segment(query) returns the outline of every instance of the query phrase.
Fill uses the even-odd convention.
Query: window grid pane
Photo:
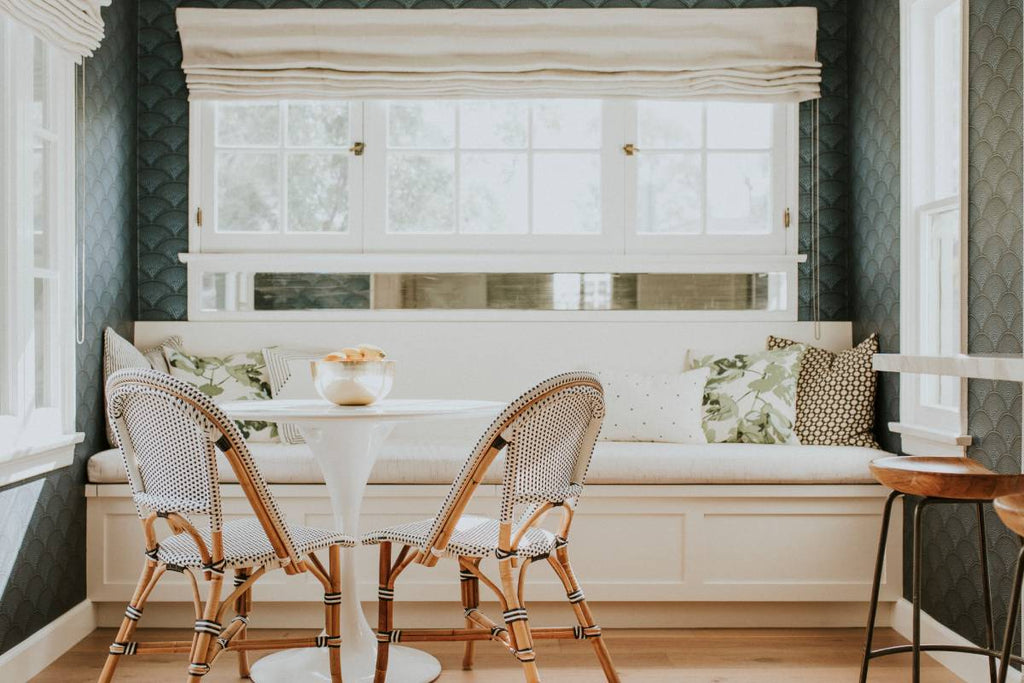
[[[386,104],[387,232],[393,234],[598,234],[601,229],[600,167],[601,131],[601,103],[597,101],[466,101],[454,103],[394,101]],[[433,179],[407,169],[408,164],[427,164],[426,155],[450,158],[449,164],[435,158],[431,163],[441,176]],[[568,170],[572,177],[558,173]],[[568,193],[560,195],[553,187]]]

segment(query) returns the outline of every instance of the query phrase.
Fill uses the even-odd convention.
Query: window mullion
[[[278,143],[279,192],[280,201],[279,214],[279,233],[285,235],[289,232],[288,191],[288,174],[290,158],[288,152],[287,140],[288,126],[288,109],[285,99],[279,102],[279,139]]]

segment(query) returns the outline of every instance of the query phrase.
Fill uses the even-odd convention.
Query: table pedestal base
[[[274,683],[283,682],[294,683],[305,682],[331,681],[327,652],[322,648],[305,648],[284,651],[269,655],[255,662],[251,668],[251,680],[257,683]],[[438,660],[427,653],[415,649],[394,645],[390,645],[387,683],[430,683],[439,677],[441,670]],[[372,683],[374,675],[373,660],[368,660],[363,652],[346,654],[343,641],[342,648],[342,674],[345,683]]]

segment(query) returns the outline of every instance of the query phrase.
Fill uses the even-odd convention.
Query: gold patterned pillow
[[[872,358],[879,350],[877,335],[872,335],[855,347],[836,353],[807,345],[802,361],[797,390],[797,410],[795,431],[802,444],[809,445],[859,446],[880,448],[874,437],[876,375],[872,366]],[[791,340],[770,336],[767,341],[767,349],[781,349],[797,343]]]

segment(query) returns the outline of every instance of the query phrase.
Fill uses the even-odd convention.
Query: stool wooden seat
[[[1024,474],[1000,474],[992,471],[976,461],[965,457],[921,456],[894,456],[874,460],[870,465],[871,472],[882,485],[906,495],[977,501],[991,501],[998,497],[1024,491]]]
[[[993,504],[995,509],[1002,522],[1012,531],[1019,536],[1024,537],[1024,493],[1017,493],[998,497]]]
[[[860,677],[860,683],[866,683],[870,661],[876,657],[909,652],[912,656],[911,681],[920,683],[920,660],[922,652],[949,651],[981,655],[988,659],[990,682],[1005,681],[1005,666],[1011,659],[996,648],[983,505],[996,499],[1005,500],[1005,515],[1011,519],[1024,534],[1024,495],[1011,495],[1024,493],[1024,474],[997,474],[974,460],[964,457],[919,456],[877,458],[870,465],[871,472],[878,482],[892,490],[883,509],[882,524],[872,586],[865,645]],[[921,588],[924,545],[922,530],[925,511],[934,504],[968,504],[974,507],[978,522],[979,568],[982,575],[982,596],[985,609],[986,638],[984,646],[974,647],[921,643]],[[913,617],[911,644],[872,649],[873,636],[891,512],[895,500],[902,496],[915,496],[913,531],[912,592]],[[1001,670],[997,676],[996,664],[1002,654]],[[1020,568],[1016,588],[1019,594]]]

